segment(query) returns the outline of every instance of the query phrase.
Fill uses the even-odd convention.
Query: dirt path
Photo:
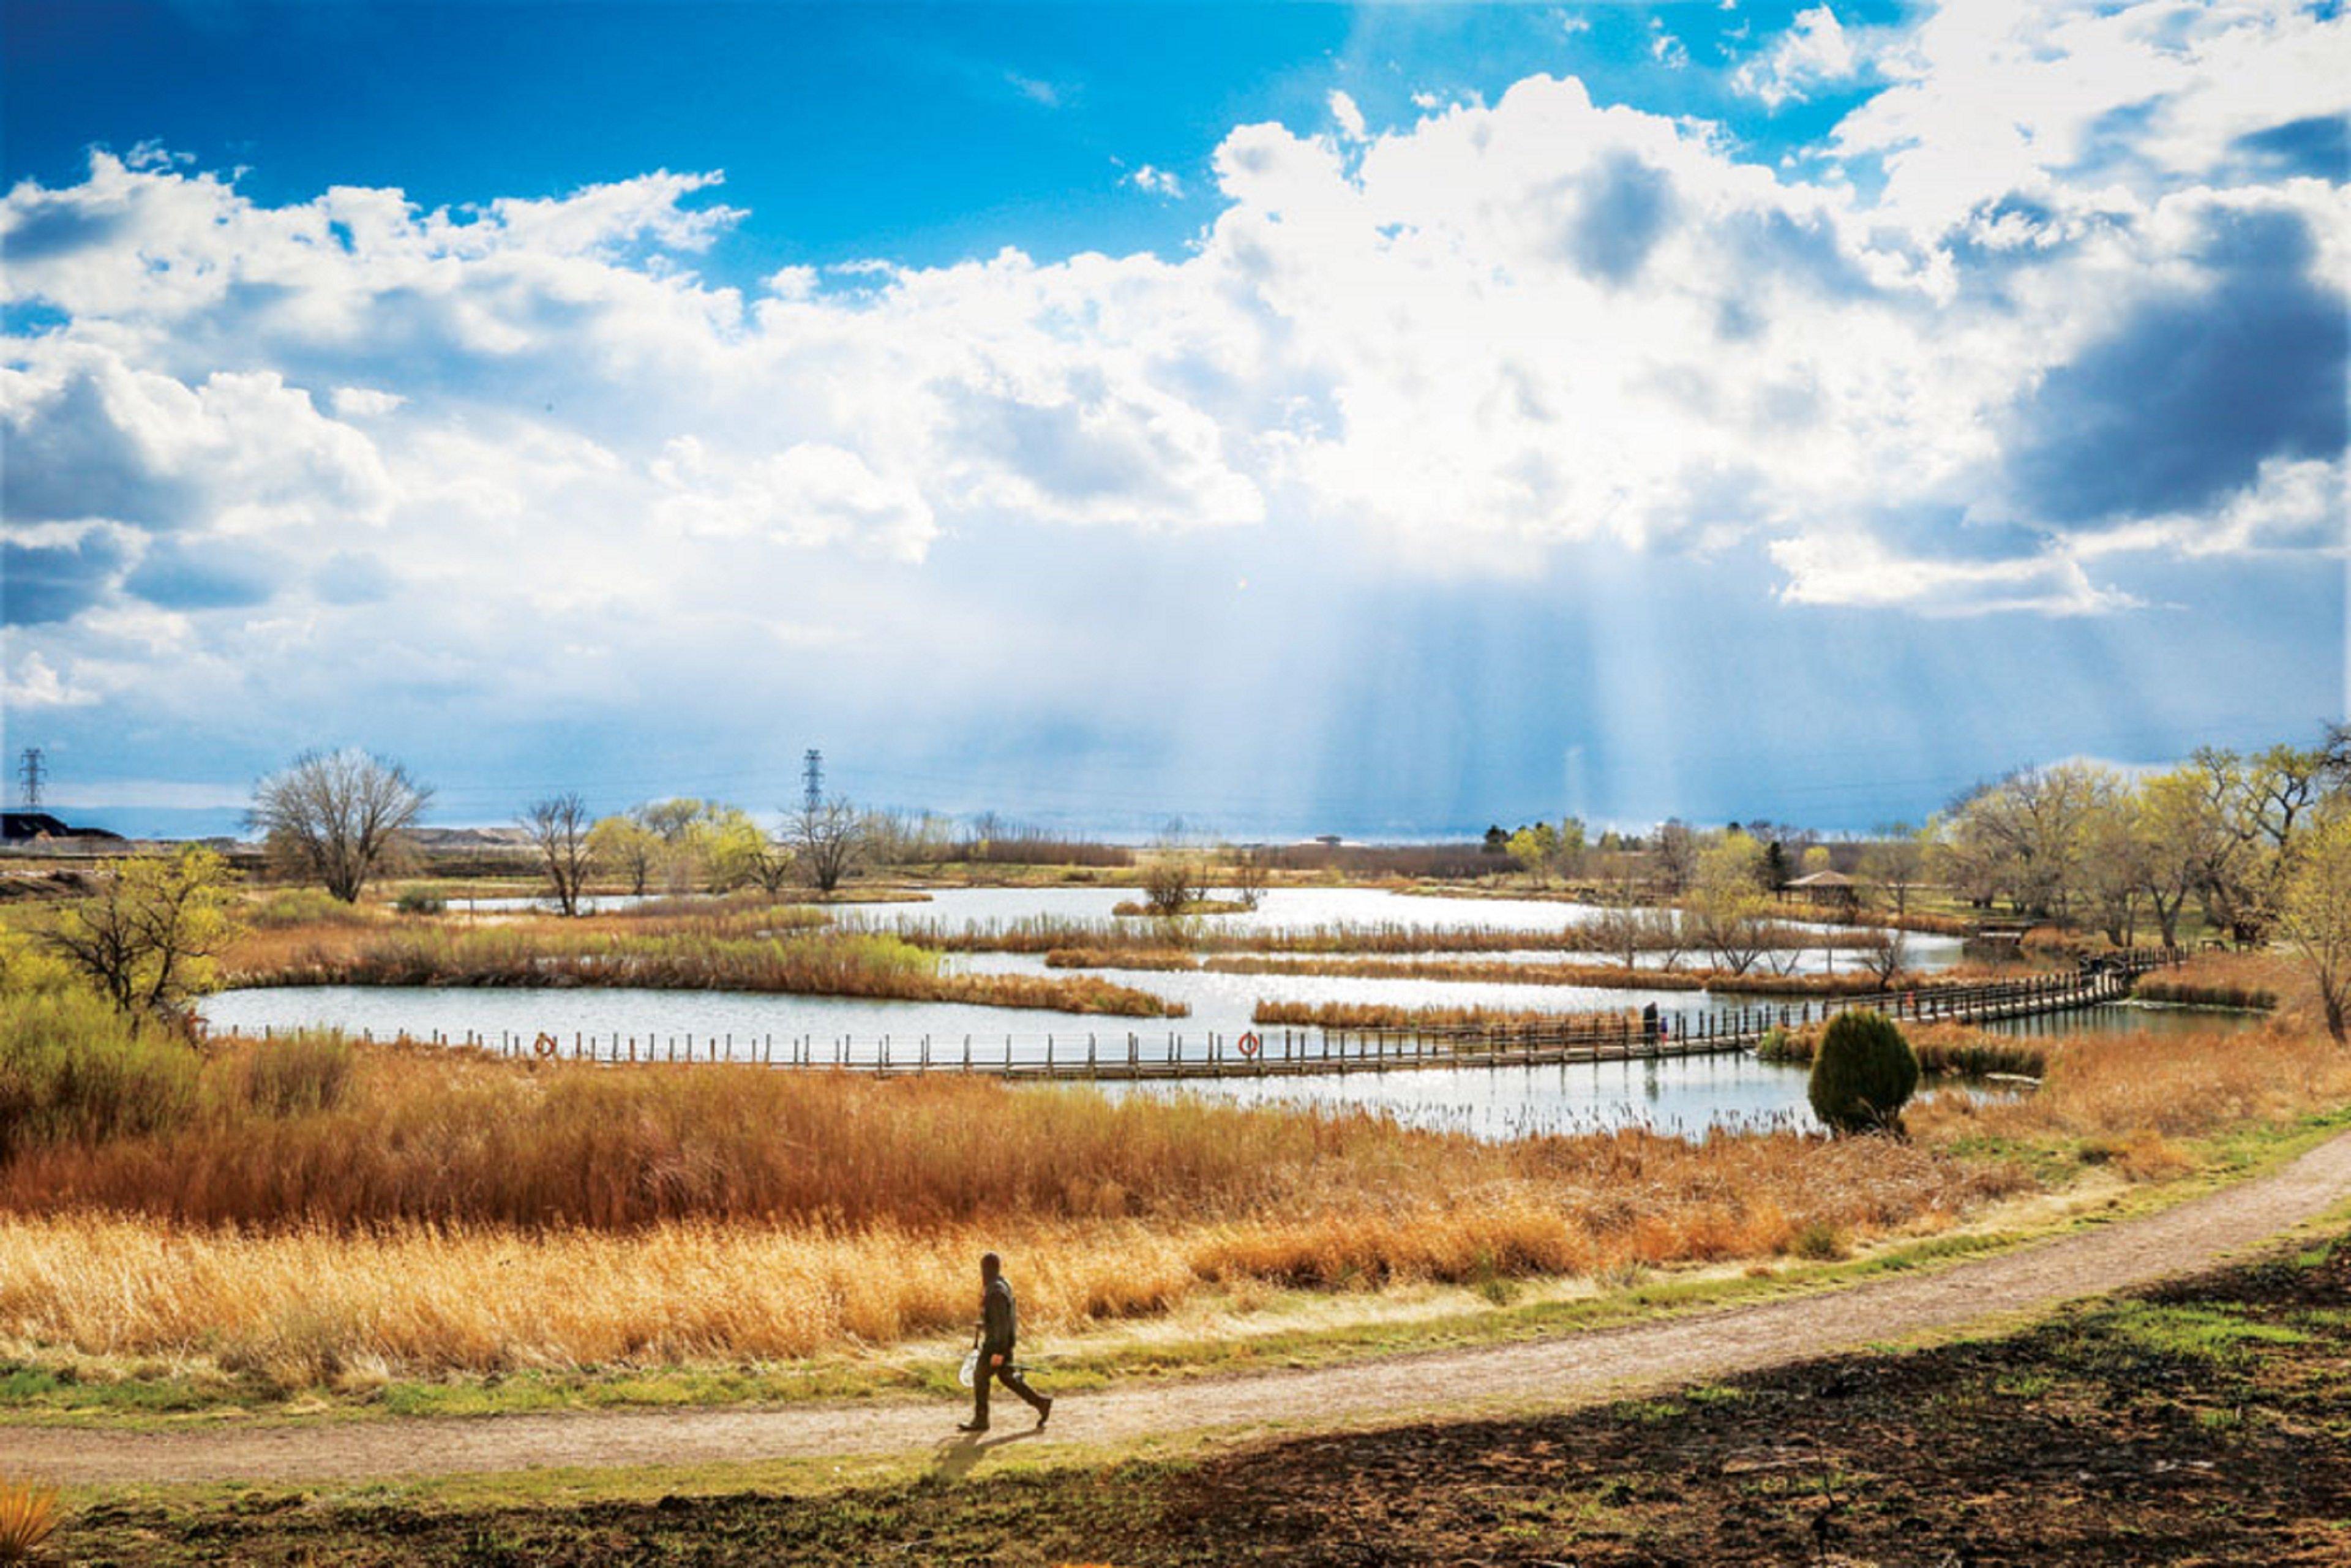
[[[673,1465],[941,1450],[942,1465],[959,1472],[1001,1443],[1106,1442],[1194,1429],[1243,1429],[1308,1420],[1325,1424],[1499,1404],[1562,1407],[1646,1387],[1703,1380],[2120,1290],[2208,1266],[2322,1212],[2351,1193],[2351,1134],[2341,1134],[2278,1171],[2152,1215],[1917,1276],[1894,1276],[1824,1293],[1541,1342],[1395,1357],[1358,1364],[1069,1395],[1058,1404],[1050,1436],[1029,1437],[1026,1413],[1008,1398],[995,1436],[985,1441],[954,1439],[962,1407],[943,1403],[390,1420],[365,1424],[134,1433],[0,1426],[0,1469],[78,1484],[244,1480],[297,1482],[573,1467]]]

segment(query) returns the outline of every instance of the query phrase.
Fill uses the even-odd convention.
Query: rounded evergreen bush
[[[1815,1051],[1807,1094],[1814,1113],[1824,1124],[1840,1132],[1899,1129],[1901,1110],[1915,1090],[1920,1074],[1917,1057],[1898,1028],[1883,1014],[1867,1009],[1841,1012],[1829,1022]]]

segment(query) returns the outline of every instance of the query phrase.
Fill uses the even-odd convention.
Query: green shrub
[[[1850,1255],[1850,1249],[1841,1230],[1827,1221],[1815,1219],[1804,1225],[1794,1233],[1789,1244],[1789,1250],[1798,1257],[1808,1260],[1822,1261],[1839,1260]]]
[[[394,902],[394,910],[402,915],[439,915],[445,911],[447,900],[434,893],[422,889],[412,888],[402,891]]]
[[[193,1049],[161,1027],[123,1015],[92,991],[78,989],[9,996],[0,1006],[0,1163],[20,1149],[47,1143],[92,1143],[167,1130],[187,1120],[195,1104],[199,1064]]]
[[[1841,1132],[1899,1128],[1901,1110],[1917,1087],[1920,1071],[1917,1059],[1901,1031],[1885,1015],[1866,1009],[1840,1012],[1823,1031],[1809,1080],[1808,1097],[1814,1113],[1824,1124]]]
[[[349,1041],[338,1032],[307,1030],[255,1043],[241,1061],[239,1094],[245,1104],[266,1116],[284,1117],[332,1110],[341,1103],[351,1078],[355,1061]]]
[[[1807,1058],[1792,1048],[1790,1032],[1785,1027],[1775,1024],[1766,1030],[1757,1047],[1757,1059],[1769,1062],[1800,1061]]]
[[[283,888],[254,900],[237,913],[248,925],[261,929],[276,929],[309,925],[360,926],[371,925],[381,918],[380,913],[363,906],[347,904],[319,888]]]

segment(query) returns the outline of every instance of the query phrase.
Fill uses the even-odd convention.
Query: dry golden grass
[[[2146,1000],[2182,1004],[2257,1009],[2274,1008],[2283,998],[2308,989],[2307,977],[2300,973],[2293,960],[2282,954],[2209,952],[2199,954],[2180,965],[2140,977],[2134,994]]]
[[[1024,1322],[1048,1333],[1166,1311],[1199,1290],[1261,1283],[1336,1290],[1523,1274],[1569,1274],[1783,1252],[1808,1225],[1855,1235],[1940,1228],[2022,1181],[2010,1167],[1964,1166],[1887,1140],[1731,1139],[1699,1146],[1641,1134],[1542,1141],[1508,1157],[1437,1138],[1467,1166],[1526,1168],[1444,1184],[1417,1158],[1412,1190],[1397,1190],[1390,1163],[1375,1157],[1326,1174],[1327,1197],[1245,1207],[1227,1218],[1074,1218],[1031,1213],[926,1226],[677,1221],[633,1232],[402,1224],[354,1232],[319,1227],[271,1231],[89,1214],[0,1219],[0,1343],[16,1352],[173,1358],[261,1375],[287,1388],[403,1375],[793,1358],[955,1331],[973,1316],[972,1260],[994,1248],[1019,1269]]]
[[[1916,1054],[1922,1074],[1931,1077],[1948,1075],[1976,1076],[1998,1073],[2040,1078],[2047,1067],[2049,1040],[2028,1039],[1948,1020],[1928,1021],[1902,1020],[1898,1026]],[[1824,1022],[1803,1025],[1767,1036],[1757,1052],[1761,1059],[1797,1066],[1810,1066],[1827,1026]]]
[[[619,917],[569,921],[539,916],[475,926],[444,921],[416,922],[391,929],[310,925],[252,932],[225,955],[224,970],[231,984],[510,987],[589,986],[728,990],[938,1001],[1130,1017],[1184,1016],[1186,1006],[1094,977],[945,973],[935,954],[885,935],[810,931],[792,924],[770,932],[756,923],[806,913],[787,907],[682,921],[633,923]]]
[[[0,1564],[32,1561],[53,1534],[59,1521],[57,1489],[31,1483],[0,1480]]]
[[[878,924],[846,915],[835,923],[845,931],[891,931],[920,946],[940,951],[1071,952],[1160,952],[1177,947],[1196,953],[1270,953],[1314,955],[1488,953],[1510,951],[1618,951],[1586,925],[1514,929],[1480,926],[1442,926],[1395,922],[1343,922],[1280,928],[1200,926],[1170,930],[1166,922],[1036,917],[965,925],[912,917]],[[1874,931],[1826,932],[1788,922],[1770,922],[1760,930],[1759,947],[1788,951],[1828,945],[1846,948],[1870,946],[1878,940]],[[1652,937],[1640,945],[1653,950],[1660,944]]]
[[[2013,1101],[1932,1096],[1911,1107],[1912,1142],[1756,1132],[1687,1141],[1635,1131],[1492,1143],[1349,1114],[1022,1087],[949,1076],[893,1081],[727,1067],[532,1066],[455,1051],[308,1041],[225,1044],[163,1124],[65,1119],[0,1167],[0,1354],[153,1358],[259,1375],[288,1388],[459,1372],[793,1358],[952,1333],[969,1321],[971,1259],[990,1248],[1016,1260],[1028,1322],[1048,1334],[1291,1288],[1349,1291],[1400,1282],[1474,1283],[1510,1275],[1614,1277],[1634,1267],[1727,1261],[1939,1229],[2033,1184],[2021,1153],[2048,1149],[2151,1180],[2188,1167],[2190,1139],[2351,1103],[2351,1054],[2283,1019],[2255,1031],[2073,1038],[2051,1045],[2045,1087]]]
[[[953,1076],[893,1081],[725,1068],[528,1066],[456,1052],[282,1041],[231,1044],[205,1061],[189,1113],[167,1130],[43,1142],[0,1167],[0,1344],[12,1352],[191,1357],[295,1385],[381,1374],[802,1355],[946,1331],[969,1316],[971,1258],[988,1247],[1022,1260],[1024,1312],[1047,1330],[1164,1312],[1202,1290],[1480,1281],[1776,1253],[1807,1225],[1854,1235],[1940,1227],[2024,1180],[2011,1164],[1949,1161],[1917,1145],[1776,1133],[1691,1142],[1639,1132],[1495,1143],[1404,1128],[1376,1116],[1006,1086]]]
[[[1924,1103],[1907,1115],[1914,1134],[1945,1145],[1972,1135],[2033,1143],[2053,1138],[2102,1140],[2118,1145],[2149,1138],[2194,1138],[2249,1124],[2282,1123],[2351,1102],[2351,1053],[2335,1046],[2319,1031],[2274,1021],[2254,1030],[2153,1034],[2082,1034],[2043,1042],[2046,1065],[2042,1086],[2031,1095],[1989,1102],[1944,1095]]]
[[[1208,957],[1196,967],[1215,972],[1248,975],[1304,975],[1362,978],[1387,978],[1674,991],[1710,990],[1724,993],[1788,997],[1844,997],[1905,990],[1929,990],[1959,983],[1941,977],[1898,974],[1889,981],[1864,970],[1779,975],[1761,970],[1739,973],[1718,967],[1667,969],[1611,964],[1568,964],[1426,957],[1399,959],[1316,957],[1295,958],[1247,955]],[[1052,967],[1136,967],[1121,956],[1057,950],[1046,961]],[[1170,967],[1195,967],[1186,962],[1166,964]]]
[[[1499,1037],[1572,1028],[1596,1030],[1618,1024],[1628,1030],[1639,1028],[1638,1014],[1622,1011],[1568,1013],[1469,1006],[1401,1006],[1389,1004],[1260,999],[1253,1006],[1252,1021],[1259,1025],[1314,1028],[1343,1031],[1413,1031],[1477,1033]]]

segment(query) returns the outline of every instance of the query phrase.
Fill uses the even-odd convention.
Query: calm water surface
[[[750,993],[602,988],[532,989],[324,987],[225,991],[204,1003],[206,1021],[220,1031],[328,1026],[376,1035],[528,1040],[542,1032],[592,1040],[599,1053],[660,1055],[692,1048],[742,1057],[873,1062],[887,1041],[893,1062],[914,1060],[927,1036],[934,1063],[960,1062],[967,1042],[976,1062],[1082,1060],[1090,1040],[1103,1056],[1165,1055],[1170,1036],[1238,1038],[1259,999],[1574,1011],[1637,1009],[1652,1001],[1667,1014],[1707,1009],[1718,999],[1701,992],[1323,977],[1105,970],[1105,977],[1189,1005],[1190,1017],[1174,1019],[1091,1019],[1058,1011]],[[1809,1125],[1802,1071],[1726,1057],[1641,1063],[1228,1081],[1183,1089],[1239,1099],[1372,1105],[1421,1124],[1458,1126],[1484,1134],[1637,1124],[1684,1131],[1785,1120]],[[1562,930],[1586,923],[1600,912],[1588,906],[1539,900],[1456,899],[1360,889],[1271,889],[1258,912],[1207,918],[1203,924],[1235,929],[1280,929],[1343,923],[1406,925],[1448,929]],[[1114,904],[1139,896],[1132,888],[939,888],[926,903],[866,905],[858,912],[875,924],[918,922],[960,927],[1036,918],[1110,921]],[[981,973],[1047,973],[1040,955],[953,955],[949,966]],[[1944,967],[1958,959],[1957,939],[1912,936],[1909,952],[1918,967]],[[1851,965],[1852,956],[1816,950],[1802,956],[1803,971]],[[1514,962],[1562,962],[1558,952],[1478,955]],[[1113,1092],[1182,1092],[1170,1085],[1132,1085]],[[528,900],[480,900],[477,909],[523,907]]]

